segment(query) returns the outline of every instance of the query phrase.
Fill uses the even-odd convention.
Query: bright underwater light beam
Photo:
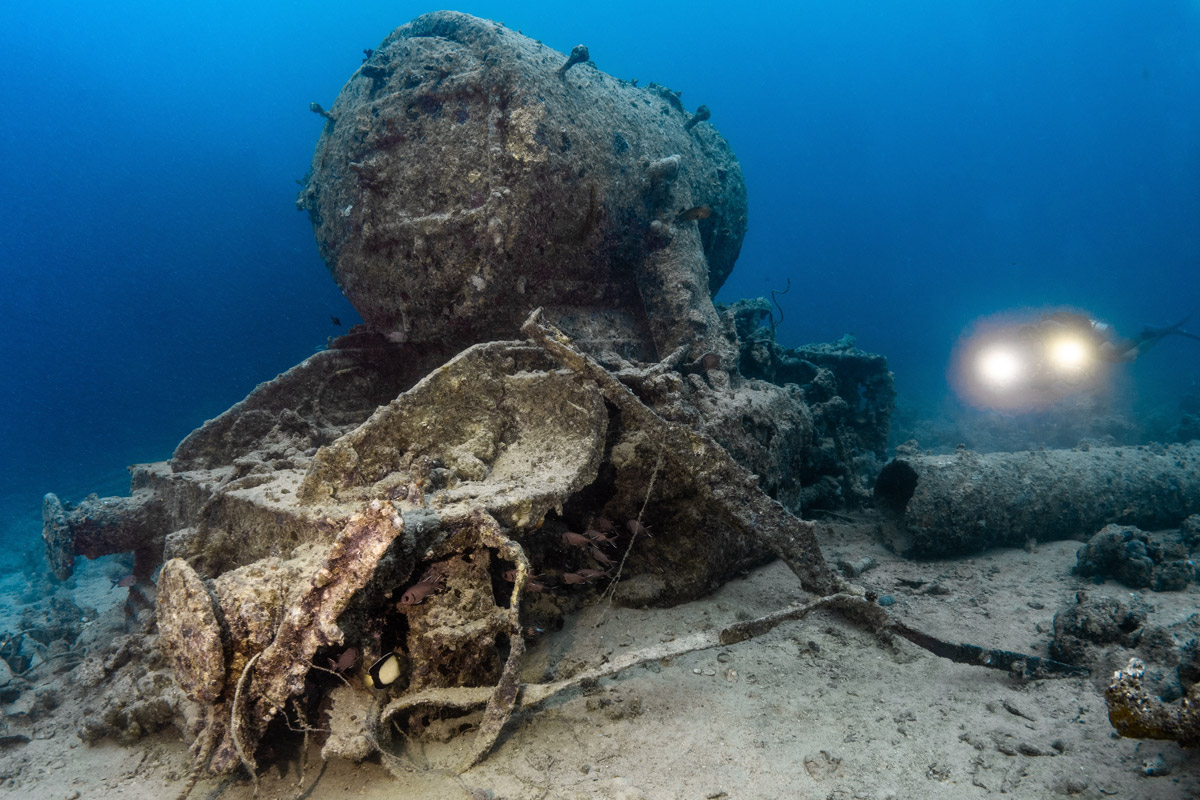
[[[1023,365],[1022,360],[1014,350],[1002,345],[994,345],[980,352],[977,362],[977,370],[982,381],[992,389],[1001,390],[1012,388],[1019,382],[1023,371]]]
[[[1084,371],[1092,362],[1092,354],[1090,348],[1083,341],[1076,337],[1061,337],[1048,343],[1047,352],[1050,365],[1058,372],[1068,376],[1078,374]]]
[[[980,319],[958,339],[952,354],[948,377],[959,397],[974,407],[1014,413],[1044,410],[1064,401],[1097,396],[1109,387],[1102,353],[1103,337],[1089,315],[1080,312],[1008,311]]]

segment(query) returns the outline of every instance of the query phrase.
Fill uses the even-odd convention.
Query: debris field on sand
[[[44,501],[44,535],[50,566],[61,581],[71,576],[76,557],[132,553],[129,615],[140,627],[119,658],[89,667],[110,685],[86,723],[90,739],[177,723],[189,740],[195,780],[244,768],[256,781],[265,744],[277,736],[319,734],[325,758],[390,758],[411,739],[475,733],[465,767],[487,756],[514,710],[637,663],[744,640],[826,606],[876,632],[898,635],[944,657],[1028,676],[1082,672],[1053,660],[940,640],[902,622],[826,563],[807,512],[862,507],[878,496],[908,518],[906,553],[928,554],[919,502],[938,472],[894,461],[879,479],[895,392],[885,359],[843,342],[790,349],[777,344],[766,300],[716,306],[711,299],[732,269],[746,228],[746,195],[739,165],[704,105],[689,115],[675,91],[616,80],[595,67],[585,46],[565,56],[493,22],[440,11],[400,27],[366,58],[328,110],[311,171],[297,202],[310,213],[322,257],[366,323],[253,392],[184,439],[168,461],[134,466],[130,496]],[[534,686],[517,677],[526,644],[598,598],[633,607],[674,605],[698,597],[775,556],[815,598]],[[130,724],[131,676],[150,669],[162,680],[136,687],[138,701],[156,712]],[[1007,532],[957,546],[959,550],[1009,542],[1021,534]]]

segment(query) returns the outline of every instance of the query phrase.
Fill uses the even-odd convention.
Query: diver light
[[[1047,342],[1047,356],[1050,366],[1055,370],[1065,376],[1074,376],[1086,369],[1092,363],[1091,350],[1084,341],[1077,337],[1071,336],[1063,336]]]
[[[977,362],[977,368],[981,379],[985,384],[993,389],[1000,390],[1011,388],[1019,382],[1023,369],[1022,359],[1014,349],[1004,345],[994,345],[980,352]]]
[[[974,406],[1005,411],[1027,411],[1045,408],[1078,393],[1093,393],[1104,389],[1107,373],[1101,347],[1107,339],[1088,314],[1060,311],[1051,313],[1009,312],[982,319],[960,338],[956,346],[949,377],[959,395]]]

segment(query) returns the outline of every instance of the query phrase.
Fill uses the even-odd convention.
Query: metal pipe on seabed
[[[981,454],[963,448],[952,454],[899,457],[885,465],[876,482],[875,496],[889,521],[883,532],[888,546],[905,556],[924,557],[959,555],[998,546],[1024,546],[1027,542],[1072,539],[1085,540],[1107,524],[1116,523],[1152,530],[1178,526],[1189,515],[1200,511],[1200,442],[1130,447],[1080,447],[1069,450],[1046,450]]]

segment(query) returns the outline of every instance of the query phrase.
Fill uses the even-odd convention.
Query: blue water
[[[652,80],[682,91],[688,109],[705,102],[743,164],[750,194],[750,227],[738,266],[718,299],[763,295],[790,282],[779,333],[784,343],[830,340],[852,331],[863,348],[888,355],[903,398],[935,405],[947,392],[945,372],[953,340],[976,318],[1015,306],[1081,307],[1132,333],[1144,323],[1168,323],[1200,307],[1200,2],[991,0],[922,2],[634,3],[472,2],[457,9],[499,20],[564,52],[584,41],[599,67],[619,77]],[[0,535],[33,535],[41,493],[121,492],[126,464],[164,458],[184,435],[358,320],[319,261],[307,218],[293,207],[323,121],[307,109],[312,100],[328,107],[366,49],[429,6],[403,2],[43,2],[0,5],[0,324],[5,344],[0,395]],[[1200,342],[1168,340],[1128,373],[1144,399],[1170,405],[1200,379]]]

